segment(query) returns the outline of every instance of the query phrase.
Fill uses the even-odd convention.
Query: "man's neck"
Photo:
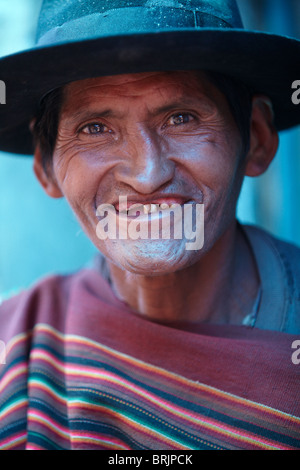
[[[163,322],[189,322],[196,323],[203,322],[221,324],[241,324],[243,320],[250,312],[255,301],[259,286],[259,280],[251,250],[236,222],[220,238],[213,247],[200,261],[185,269],[161,276],[151,276],[137,275],[121,269],[109,263],[110,275],[113,288],[118,298],[125,302],[136,312],[153,320]]]

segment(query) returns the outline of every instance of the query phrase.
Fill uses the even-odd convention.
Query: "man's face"
[[[65,88],[56,146],[53,158],[53,175],[59,189],[67,199],[88,236],[104,255],[117,265],[132,272],[143,274],[163,274],[187,267],[201,259],[234,221],[236,204],[244,173],[244,162],[241,139],[225,98],[207,79],[204,74],[189,72],[158,72],[97,78],[71,83]],[[129,206],[133,203],[204,204],[205,216],[205,236],[203,248],[197,252],[186,250],[186,239],[154,240],[110,240],[100,240],[96,234],[97,219],[96,208],[102,204],[112,204],[118,209],[119,196],[126,196]]]

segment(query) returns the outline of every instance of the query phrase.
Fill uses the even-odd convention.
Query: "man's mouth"
[[[101,218],[96,228],[97,236],[101,239],[106,240],[107,238],[125,240],[129,239],[135,241],[139,239],[144,240],[182,240],[185,238],[192,241],[188,243],[187,250],[193,249],[198,249],[198,237],[201,244],[204,222],[203,204],[197,204],[195,200],[173,195],[173,196],[156,198],[150,201],[145,198],[143,202],[133,198],[128,200],[126,196],[120,196],[118,201],[113,204],[105,204],[101,205],[97,208],[96,215]],[[197,228],[200,224],[200,238],[198,235]],[[193,241],[196,237],[196,248]]]
[[[177,208],[188,202],[190,202],[185,199],[181,198],[177,198],[159,199],[143,203],[128,201],[121,201],[114,205],[117,213],[122,214],[133,215],[146,214],[152,214],[156,213],[160,211],[166,211]]]

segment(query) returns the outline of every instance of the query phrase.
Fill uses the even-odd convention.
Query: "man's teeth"
[[[174,208],[178,206],[177,204],[170,204],[170,205],[166,203],[158,204],[151,203],[151,204],[140,205],[140,209],[136,207],[130,208],[127,210],[123,210],[119,212],[126,213],[130,212],[130,211],[135,213],[139,211],[140,212],[146,214],[155,213],[159,211],[160,210],[167,210],[171,208]]]
[[[163,210],[174,209],[178,207],[178,204],[171,204],[164,203],[160,204],[147,204],[143,205],[143,208],[144,214],[155,213],[161,210]]]
[[[145,204],[147,205],[143,205],[143,208],[144,214],[154,213],[158,211],[159,209],[159,205],[157,204]]]

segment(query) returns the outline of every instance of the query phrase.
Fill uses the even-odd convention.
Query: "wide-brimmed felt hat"
[[[0,150],[27,155],[33,154],[33,142],[28,123],[36,114],[41,100],[48,92],[69,82],[97,76],[168,70],[207,70],[216,71],[239,79],[259,93],[267,95],[272,100],[277,130],[284,130],[300,123],[300,109],[292,101],[292,83],[300,78],[300,40],[262,32],[245,30],[235,0],[228,0],[44,0],[38,24],[36,45],[31,49],[0,59],[0,79],[6,84],[6,104],[0,105]]]

